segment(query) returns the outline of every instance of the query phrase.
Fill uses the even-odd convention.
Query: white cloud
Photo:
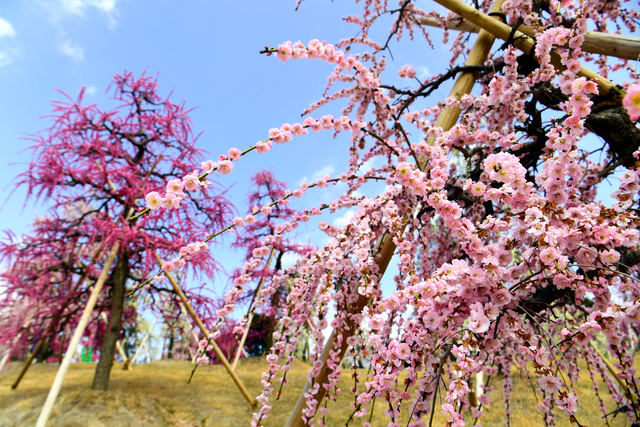
[[[112,28],[116,25],[117,7],[117,0],[49,0],[44,3],[51,13],[51,19],[54,21],[58,21],[64,17],[71,16],[83,17],[87,10],[91,8],[95,9],[104,14],[107,18],[109,23],[109,27]]]
[[[351,220],[357,211],[355,208],[350,210],[345,211],[342,215],[338,217],[333,221],[333,225],[340,227],[343,227],[347,225],[351,222]]]
[[[285,252],[281,260],[282,266],[284,269],[288,268],[292,266],[300,259],[301,259],[301,256],[293,252],[289,251],[290,252]]]
[[[304,176],[300,181],[300,185],[304,182],[306,182],[313,183],[326,176],[327,175],[332,176],[335,172],[335,167],[332,165],[325,165],[325,166],[318,170],[312,175],[311,180],[306,176]]]
[[[64,41],[58,44],[58,50],[62,53],[66,55],[76,62],[80,62],[84,61],[84,51],[82,47],[78,43],[66,41]]]
[[[97,93],[97,88],[94,86],[88,86],[85,91],[86,94],[89,95],[93,95]]]
[[[0,17],[0,38],[5,37],[14,37],[16,34],[15,30],[13,27],[10,22],[5,19]]]
[[[13,62],[13,58],[8,52],[4,51],[0,51],[0,67],[3,67],[12,63]]]
[[[432,74],[426,66],[418,66],[417,70],[417,77],[421,80],[427,79],[428,78],[432,76]]]
[[[377,164],[378,157],[373,157],[362,164],[360,168],[360,171],[365,172],[369,172],[372,168],[376,167],[376,162]]]

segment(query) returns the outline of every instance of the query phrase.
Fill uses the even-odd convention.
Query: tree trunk
[[[39,353],[39,354],[36,355],[38,359],[38,363],[45,363],[51,354],[50,346],[52,338],[52,336],[49,336],[45,338],[44,344],[42,348]]]
[[[169,344],[168,343],[167,358],[169,359],[173,359],[174,338],[174,333],[173,329],[170,329]]]
[[[95,372],[92,389],[106,391],[109,383],[110,374],[114,359],[116,344],[120,334],[122,325],[122,319],[125,291],[125,285],[128,274],[129,264],[128,256],[126,254],[119,257],[113,273],[111,304],[111,313],[110,320],[105,333],[100,353],[100,359]]]

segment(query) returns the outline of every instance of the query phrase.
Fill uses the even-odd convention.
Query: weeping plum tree
[[[234,147],[205,173],[231,171],[242,155],[269,152],[273,144],[293,143],[309,132],[327,132],[327,137],[347,135],[349,167],[339,176],[305,184],[286,193],[282,198],[301,197],[340,180],[348,184],[343,194],[291,219],[255,248],[218,313],[219,323],[234,310],[252,277],[277,241],[314,215],[350,208],[358,210],[346,227],[320,226],[333,240],[272,277],[262,295],[272,295],[288,282],[292,284],[263,381],[262,406],[254,415],[254,425],[262,425],[271,410],[269,403],[279,369],[286,376],[300,331],[310,319],[320,320],[308,383],[287,425],[324,424],[332,406],[325,403],[340,394],[341,360],[347,354],[355,359],[371,355],[370,372],[353,372],[353,413],[347,421],[370,422],[376,400],[383,400],[389,425],[432,425],[434,413],[442,413],[451,427],[482,418],[482,407],[473,407],[468,393],[473,374],[484,372],[483,388],[490,390],[489,381],[500,372],[504,379],[507,424],[510,418],[511,371],[516,367],[528,374],[541,398],[540,410],[546,426],[563,416],[580,425],[576,392],[577,374],[584,365],[591,379],[600,374],[609,395],[604,397],[596,380],[593,386],[606,422],[615,416],[626,416],[635,425],[640,421],[640,392],[630,337],[640,321],[638,175],[640,87],[634,61],[639,56],[638,39],[609,33],[616,30],[635,31],[640,16],[635,2],[517,0],[477,1],[472,7],[455,0],[436,0],[451,12],[446,15],[418,8],[418,2],[403,0],[393,4],[375,0],[362,3],[362,14],[344,17],[355,26],[352,36],[337,42],[286,42],[261,52],[281,60],[318,60],[334,65],[323,97],[304,111],[305,121],[271,129],[266,138],[242,151]],[[450,44],[450,69],[420,79],[412,65],[389,62],[385,54],[410,38],[417,53],[413,65],[424,65],[434,36],[426,28],[434,25],[482,32],[477,36],[460,32]],[[392,291],[382,289],[382,277],[394,251],[398,256],[398,270]],[[596,336],[603,336],[615,364],[610,373],[592,343]],[[377,197],[363,197],[358,190],[378,179],[387,184]],[[321,329],[327,325],[330,306],[334,310],[333,333],[323,350]],[[453,94],[442,101],[437,90],[456,78]],[[391,27],[380,41],[372,37]],[[606,79],[616,69],[615,84]],[[269,207],[252,216],[269,215]],[[484,393],[480,406],[492,400]]]
[[[116,107],[106,111],[93,104],[83,105],[83,90],[77,100],[54,101],[51,127],[33,136],[33,159],[27,171],[19,175],[18,184],[27,187],[29,198],[43,201],[47,207],[47,215],[37,222],[32,235],[4,241],[1,250],[3,264],[11,266],[1,274],[8,285],[2,288],[3,313],[23,304],[36,308],[27,332],[15,326],[9,334],[2,333],[3,344],[10,343],[16,334],[23,333],[22,338],[33,340],[47,335],[60,348],[66,331],[77,323],[92,282],[100,274],[106,253],[119,241],[119,249],[107,282],[108,291],[101,299],[97,309],[108,313],[108,325],[103,330],[95,320],[88,333],[100,347],[100,358],[94,378],[93,389],[106,390],[113,361],[115,345],[121,333],[126,288],[143,279],[157,264],[156,254],[167,259],[184,244],[202,238],[208,228],[220,226],[228,221],[233,208],[219,185],[193,175],[193,167],[203,159],[196,146],[188,109],[159,95],[157,81],[152,77],[127,72],[116,76],[111,88]],[[154,190],[164,190],[166,185],[171,193],[164,206],[183,209],[189,217],[180,218],[172,214],[151,214],[132,222],[127,221],[146,194]],[[187,257],[210,277],[219,266],[209,254],[204,243],[190,245]],[[159,281],[148,285],[142,292],[153,291],[152,299],[162,292],[173,293]],[[192,197],[197,191],[207,195],[197,201]],[[83,275],[90,280],[81,282]]]

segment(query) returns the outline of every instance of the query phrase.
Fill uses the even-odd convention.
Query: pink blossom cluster
[[[412,67],[409,65],[405,65],[400,68],[398,75],[402,78],[408,78],[412,79],[416,77],[416,70]]]
[[[186,264],[187,261],[191,259],[191,257],[208,250],[208,245],[203,242],[192,242],[180,248],[179,252],[179,256],[175,258],[170,261],[166,261],[162,266],[162,270],[167,273],[170,273],[177,269],[183,268]]]

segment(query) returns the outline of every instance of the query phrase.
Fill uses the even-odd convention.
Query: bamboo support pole
[[[534,55],[535,40],[520,31],[516,31],[512,33],[512,28],[508,25],[498,21],[459,0],[434,0],[439,4],[462,17],[466,20],[480,27],[484,30],[503,40],[511,40],[514,46],[528,55]],[[593,81],[599,86],[599,94],[606,95],[612,92],[618,97],[618,102],[621,102],[622,98],[626,93],[617,88],[614,83],[592,71],[582,66],[577,75]],[[564,70],[565,67],[561,64],[560,55],[556,52],[551,50],[551,62],[557,70]]]
[[[0,371],[1,373],[8,360],[9,356],[11,352],[11,349],[7,349],[3,354],[2,358],[0,360]]]
[[[240,340],[238,346],[235,356],[232,363],[232,369],[235,370],[243,349],[244,344],[248,335],[250,328],[254,315],[254,311],[251,311],[254,303],[258,298],[264,284],[266,280],[266,276],[263,276],[260,281],[255,293],[253,300],[249,309],[250,310],[250,314],[247,320],[246,327]],[[275,253],[275,249],[272,249],[271,251],[265,267],[268,269]]]
[[[42,349],[46,340],[45,338],[41,338],[38,342],[36,346],[25,362],[18,376],[13,384],[12,383],[11,389],[15,390],[18,386],[35,358]]]
[[[257,404],[257,400],[253,398],[245,387],[242,382],[233,369],[217,344],[212,338],[209,341],[213,347],[214,351],[218,357],[249,404],[252,408]],[[185,294],[178,285],[174,278],[170,274],[165,272],[165,274],[171,283],[174,290],[181,300],[190,316],[198,326],[207,339],[209,339],[209,333],[204,324],[201,320],[188,301]],[[163,263],[157,253],[155,255],[159,264],[162,265]]]
[[[25,362],[21,371],[18,377],[11,387],[12,389],[16,389],[34,360],[43,347],[46,339],[43,336],[38,342],[33,351]],[[71,289],[69,293],[71,296],[83,284],[87,277],[89,270],[87,269],[84,274],[80,277],[78,281]],[[64,312],[65,306],[59,312],[56,318],[53,319],[51,324],[45,333],[47,335],[52,334],[57,325],[58,319]],[[91,264],[93,264],[98,258],[104,249],[102,246],[92,255]]]
[[[120,340],[116,340],[116,348],[122,359],[126,369],[128,368],[129,362],[128,364],[129,361],[127,357],[122,348]],[[102,320],[108,325],[108,319],[105,313],[101,311],[100,315]]]
[[[638,60],[640,56],[640,37],[618,34],[587,31],[584,35],[585,39],[581,49],[585,52],[604,55],[633,60]],[[464,32],[479,32],[480,27],[465,20],[453,19],[444,22],[447,29]],[[437,18],[421,17],[417,20],[420,24],[439,28],[443,28],[441,23]],[[544,28],[533,26],[519,26],[518,30],[530,37],[535,37],[536,33],[544,30]]]
[[[132,368],[133,364],[135,364],[140,351],[146,344],[146,342],[148,338],[151,334],[154,328],[160,317],[160,315],[158,315],[155,319],[149,330],[144,336],[141,342],[136,351],[131,359],[130,368]]]
[[[196,329],[191,326],[191,322],[189,322],[188,323],[190,327],[190,332],[196,344],[198,343],[198,338],[197,334],[195,330]],[[195,363],[197,355],[197,353],[192,352],[191,346],[187,346],[188,350],[191,357],[192,363]],[[180,307],[181,311],[187,320],[188,321],[188,314],[185,309],[183,304],[180,303]]]
[[[618,383],[625,393],[628,393],[628,388],[624,381],[618,375],[618,371],[613,365],[600,351],[595,345],[593,341],[590,341],[589,343],[591,347],[592,347],[603,362],[609,371],[612,376]]]
[[[20,341],[23,332],[18,332],[8,347],[3,353],[2,359],[0,361],[0,371],[1,373],[10,356],[14,346]],[[27,319],[22,326],[22,330],[26,329],[33,319],[33,315],[29,315]]]
[[[145,356],[146,364],[151,363],[151,361],[149,353],[149,346],[147,342],[144,343]]]
[[[332,352],[341,360],[348,349],[348,339],[355,332],[357,325],[350,325],[340,331],[334,329],[323,349],[321,357],[322,367],[314,382],[320,385],[315,397],[318,402],[317,409],[328,391],[322,386],[328,382],[328,377],[331,372],[327,364]],[[495,39],[493,35],[486,31],[481,31],[469,54],[466,65],[480,65],[484,63]],[[377,260],[380,278],[383,276],[396,248],[392,236],[387,234],[379,241]],[[299,397],[286,425],[288,427],[300,427],[304,425],[302,413],[306,404],[306,396],[312,386],[308,380]],[[471,92],[476,79],[476,74],[469,72],[460,73],[450,94],[458,99],[463,95]],[[460,114],[460,109],[456,107],[444,107],[441,112],[435,124],[445,130],[449,130],[457,121]],[[360,295],[355,304],[350,307],[350,312],[360,313],[369,300],[365,295]],[[492,7],[491,12],[500,12],[504,0],[497,0]],[[425,165],[424,158],[419,158],[418,163],[419,169],[424,169]],[[335,348],[338,335],[342,335],[342,342],[340,348]],[[433,140],[429,140],[429,144],[433,144]]]
[[[75,350],[80,341],[88,323],[102,288],[107,278],[109,271],[114,260],[119,247],[119,241],[113,247],[92,292],[78,324],[70,342],[67,350],[41,412],[37,422],[36,427],[45,427],[47,421],[51,413],[72,359],[75,354]]]

